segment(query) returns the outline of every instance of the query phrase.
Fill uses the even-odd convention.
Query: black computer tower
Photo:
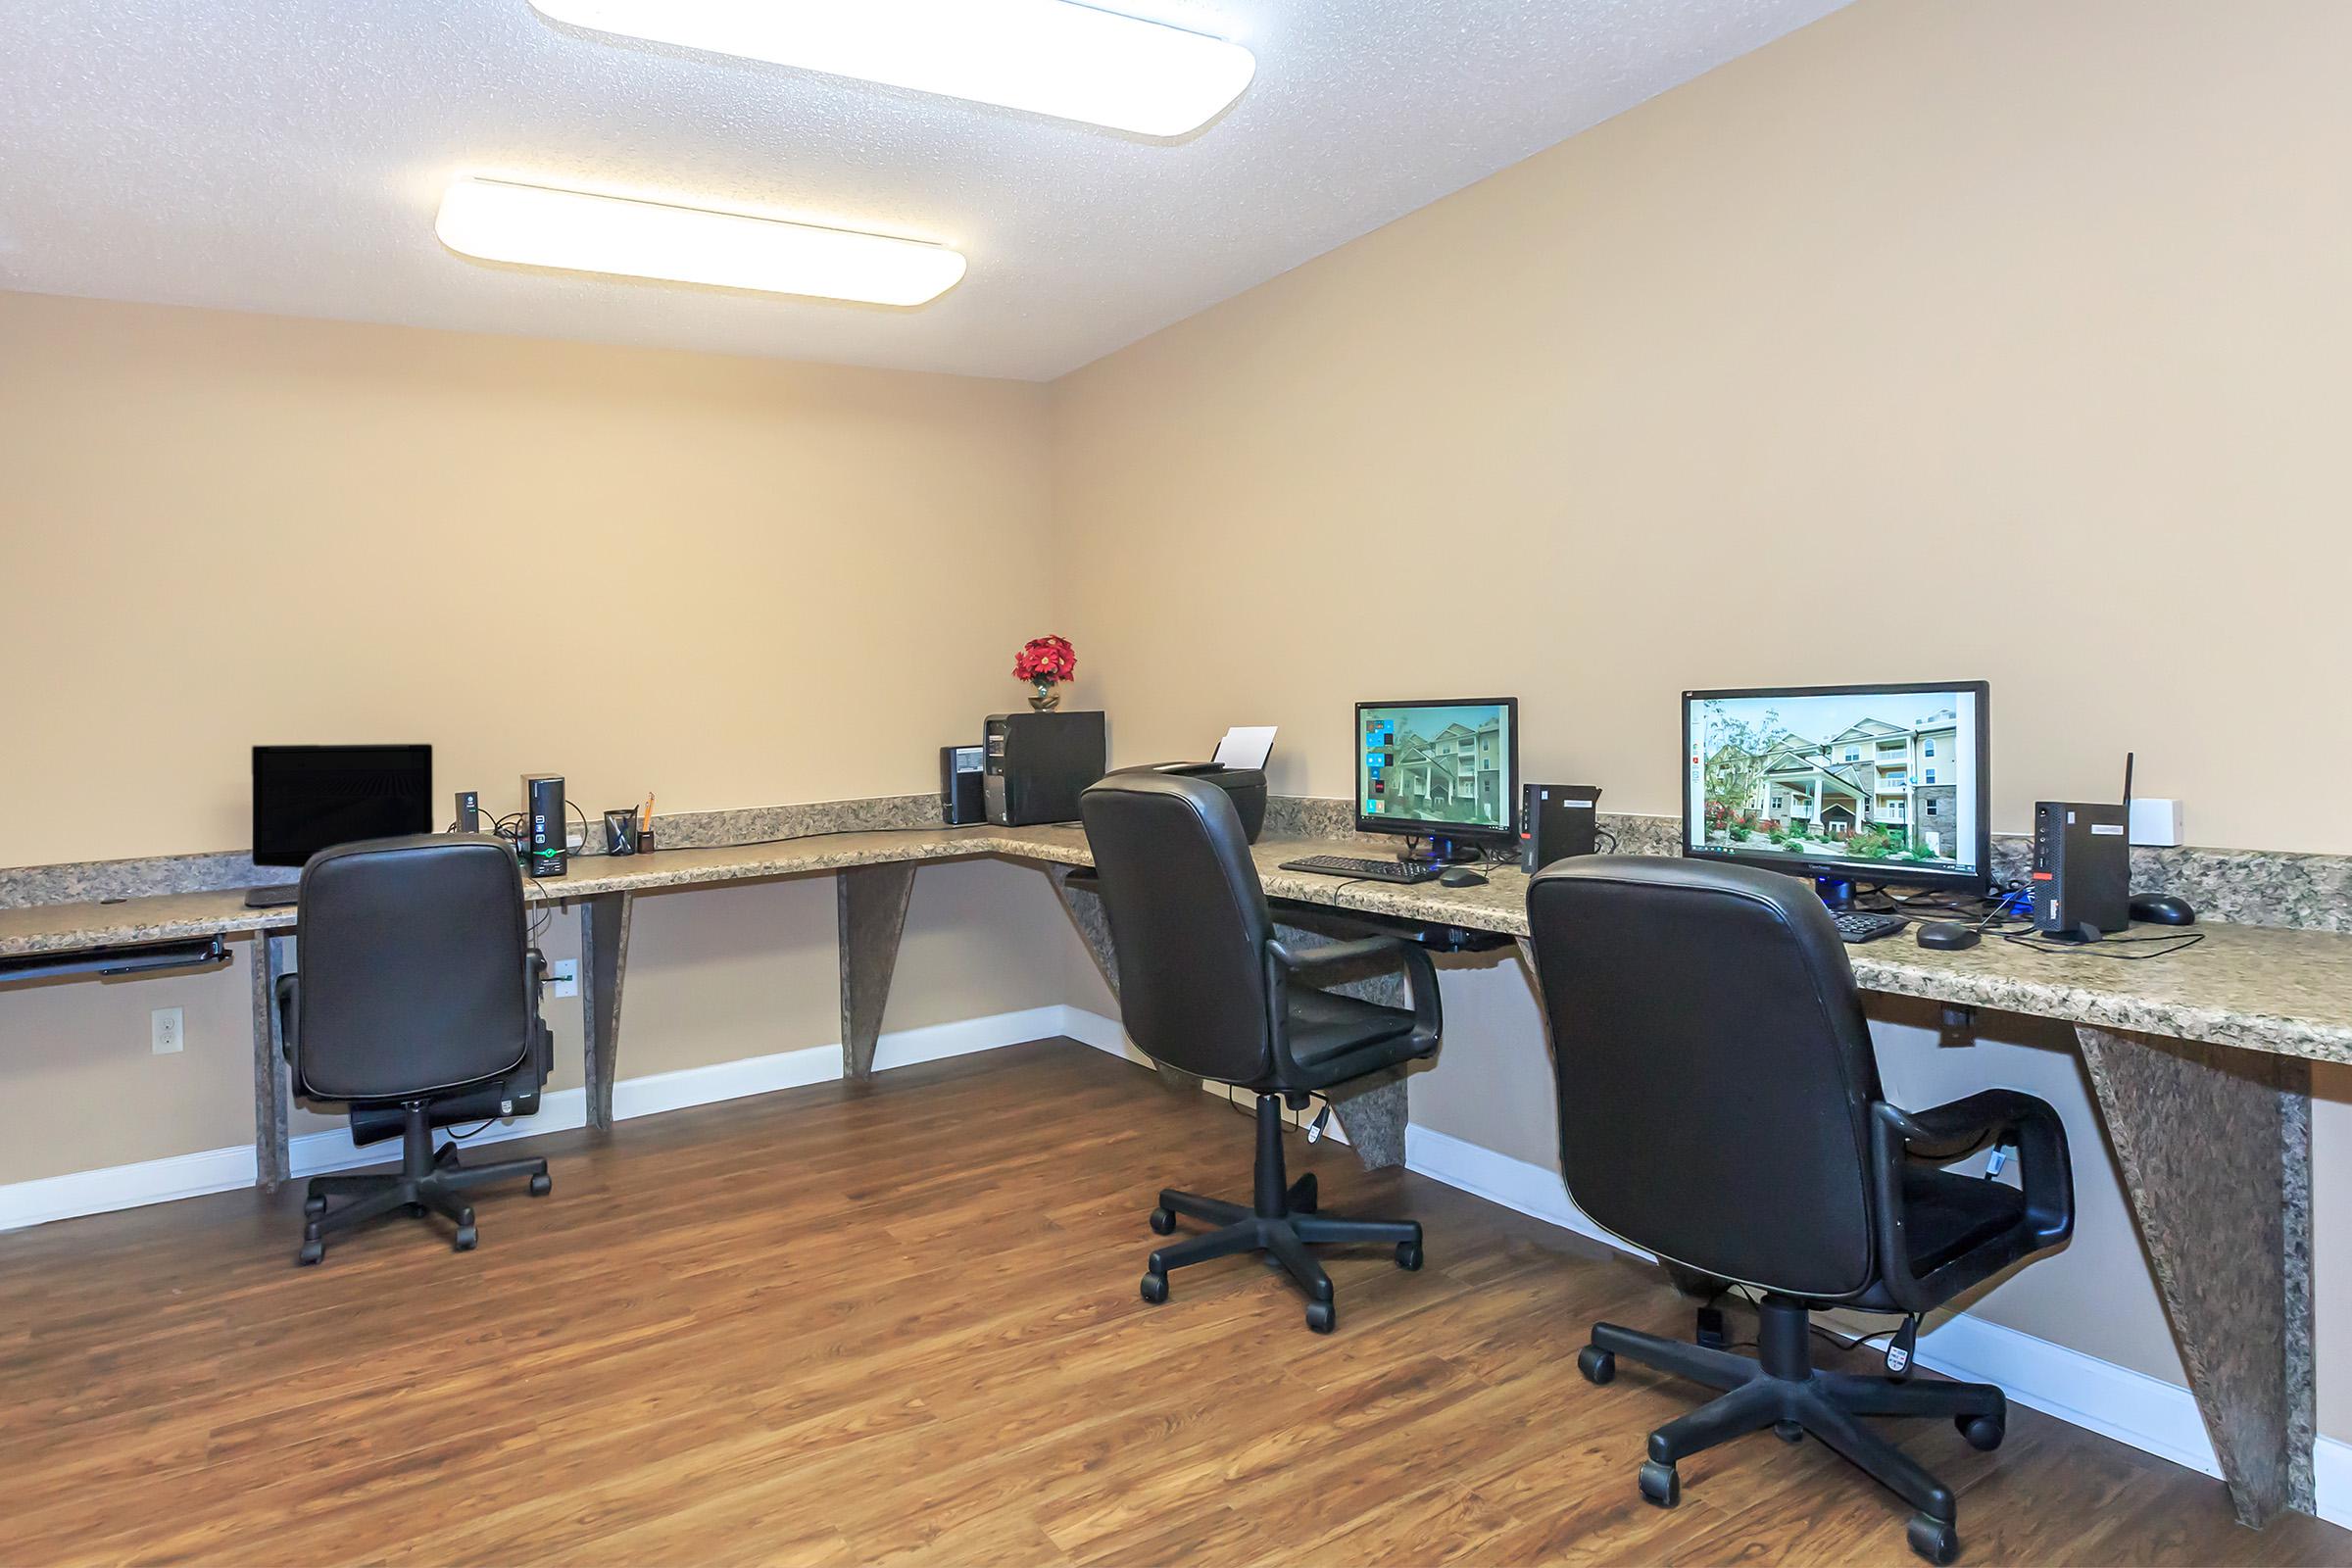
[[[1107,760],[1106,730],[1102,710],[1068,712],[1035,711],[992,715],[986,720],[985,798],[987,819],[994,824],[1011,826],[1077,821],[1080,793],[1104,775]]]
[[[948,825],[967,825],[986,821],[985,767],[985,749],[983,745],[942,747],[940,756],[942,821]]]
[[[2038,932],[2069,934],[2086,925],[2103,934],[2124,931],[2130,920],[2130,859],[2127,808],[2119,804],[2039,802],[2034,810],[2034,857],[2029,885],[2032,891],[2034,925]]]
[[[567,870],[568,819],[564,777],[557,775],[524,775],[523,782],[526,816],[525,830],[526,850],[524,868],[529,875],[540,878],[564,877]]]
[[[1597,800],[1601,791],[1593,786],[1525,783],[1519,823],[1522,869],[1530,876],[1545,866],[1569,857],[1593,854],[1597,846]]]

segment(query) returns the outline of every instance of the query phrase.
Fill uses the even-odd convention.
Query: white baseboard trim
[[[2000,1325],[1956,1314],[1922,1335],[1916,1351],[1919,1364],[1952,1378],[1996,1384],[2018,1402],[2210,1476],[2220,1471],[2193,1397],[2186,1389]],[[1648,1260],[1653,1256],[1607,1233],[1573,1206],[1556,1172],[1415,1124],[1407,1127],[1407,1169]],[[2321,1517],[2352,1521],[2352,1446],[2323,1438],[2316,1455]]]
[[[1916,1358],[1921,1365],[1958,1380],[1996,1384],[2015,1401],[2202,1473],[2217,1477],[2221,1470],[2191,1393],[2182,1387],[1998,1324],[1962,1314],[1947,1318],[1920,1336]]]
[[[249,1186],[257,1179],[257,1159],[252,1147],[231,1147],[80,1172],[74,1172],[0,1186],[0,1231]]]
[[[1570,1202],[1560,1176],[1550,1169],[1517,1159],[1461,1139],[1415,1124],[1407,1124],[1405,1144],[1407,1169],[1516,1211],[1577,1233],[1651,1262],[1655,1255],[1633,1246],[1597,1225]]]
[[[258,1174],[254,1150],[239,1146],[0,1186],[0,1231],[252,1186]],[[628,1119],[839,1079],[843,1072],[843,1047],[831,1044],[624,1080],[614,1084],[614,1119]],[[1082,1009],[1054,1005],[883,1034],[876,1045],[877,1071],[1063,1035],[1115,1052],[1124,1038],[1117,1023]],[[382,1162],[398,1151],[388,1144],[354,1145],[346,1127],[295,1136],[290,1143],[290,1169],[297,1178]],[[536,1115],[494,1124],[467,1141],[471,1146],[579,1128],[587,1124],[585,1090],[574,1088],[547,1093]]]
[[[2315,1443],[2314,1465],[2317,1515],[2322,1519],[2341,1526],[2352,1527],[2352,1443],[2323,1435]]]

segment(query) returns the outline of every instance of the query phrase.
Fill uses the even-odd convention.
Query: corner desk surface
[[[1858,983],[1866,990],[2330,1062],[2352,1062],[2352,934],[2206,922],[2203,942],[2179,954],[2135,962],[2093,953],[2049,954],[1991,938],[1966,953],[1929,952],[1902,936],[1847,950]],[[528,886],[534,904],[985,856],[1084,867],[1093,864],[1082,830],[1074,826],[976,827],[844,833],[751,846],[659,851],[642,857],[574,858],[570,876]],[[223,934],[289,932],[296,923],[293,907],[248,909],[239,889],[0,909],[0,958]],[[1444,924],[1525,939],[1527,878],[1515,868],[1494,870],[1487,887],[1459,889],[1354,881],[1277,869],[1280,861],[1333,849],[1363,851],[1351,842],[1268,839],[1253,850],[1269,897],[1342,911]],[[2174,928],[2135,927],[2138,936]]]
[[[2240,1518],[2258,1526],[2283,1508],[2314,1509],[2309,1063],[2352,1061],[2352,934],[2213,923],[2195,947],[2137,962],[2086,952],[2050,955],[1991,938],[1967,953],[1927,952],[1901,936],[1847,950],[1858,984],[1871,991],[2071,1022],[2192,1389]],[[922,863],[988,856],[1046,864],[1065,907],[1114,990],[1115,961],[1098,895],[1067,875],[1092,860],[1080,828],[971,826],[844,832],[742,846],[575,858],[566,878],[528,885],[531,902],[577,905],[590,1125],[611,1126],[631,906],[640,894],[836,872],[844,1073],[869,1074],[915,871]],[[52,955],[219,935],[252,934],[257,1175],[269,1187],[289,1176],[289,1093],[270,995],[296,922],[295,908],[249,909],[233,890],[0,909],[0,957]],[[1516,868],[1493,870],[1487,887],[1407,886],[1283,872],[1279,861],[1332,849],[1365,853],[1361,841],[1266,840],[1253,851],[1266,892],[1294,923],[1309,909],[1509,936],[1527,956],[1526,879]],[[1366,1163],[1401,1161],[1407,1096],[1399,1080],[1334,1105]]]

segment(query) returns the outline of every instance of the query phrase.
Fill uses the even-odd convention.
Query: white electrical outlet
[[[183,1008],[177,1006],[153,1009],[151,1013],[151,1043],[153,1054],[178,1054],[183,1050],[184,1040]]]
[[[577,959],[556,960],[551,966],[551,976],[554,983],[554,994],[558,999],[577,997],[578,993],[577,972]]]

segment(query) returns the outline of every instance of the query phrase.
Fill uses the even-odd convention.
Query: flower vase
[[[1032,682],[1035,692],[1028,700],[1033,710],[1043,712],[1054,710],[1061,700],[1053,681],[1040,679]]]

